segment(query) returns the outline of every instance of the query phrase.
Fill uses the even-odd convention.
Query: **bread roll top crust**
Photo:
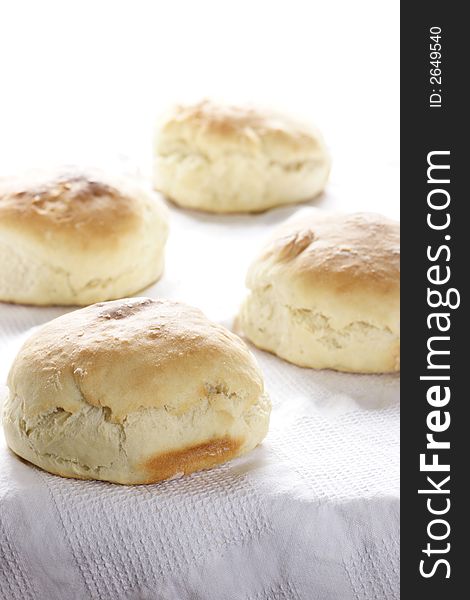
[[[22,347],[9,373],[8,382],[10,393],[24,399],[24,414],[31,417],[53,408],[61,408],[72,413],[83,408],[84,402],[90,405],[109,409],[109,419],[114,422],[123,422],[129,413],[147,408],[162,408],[175,415],[181,414],[212,393],[235,394],[248,406],[255,403],[263,392],[263,380],[255,361],[245,344],[236,336],[221,326],[211,322],[199,310],[180,303],[146,298],[132,298],[93,305],[67,314],[48,323],[35,333]]]

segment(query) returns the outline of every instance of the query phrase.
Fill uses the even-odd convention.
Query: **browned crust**
[[[46,324],[27,341],[18,355],[8,377],[10,392],[29,399],[31,389],[36,390],[34,401],[28,402],[27,409],[29,415],[37,414],[51,407],[61,407],[73,412],[82,407],[84,402],[94,406],[107,406],[112,410],[114,422],[122,422],[129,412],[144,407],[164,407],[172,397],[172,406],[178,411],[201,402],[200,387],[203,383],[217,386],[222,383],[227,389],[243,398],[247,406],[257,400],[263,391],[262,375],[246,346],[239,338],[221,326],[211,322],[198,309],[164,299],[130,298],[97,304],[64,315]],[[73,390],[73,394],[63,394],[64,389]]]
[[[9,227],[16,227],[22,231],[26,228],[43,237],[45,231],[81,240],[82,245],[90,244],[94,235],[99,239],[104,235],[113,237],[126,233],[136,225],[136,214],[135,201],[120,189],[102,179],[105,175],[83,172],[72,168],[68,170],[39,173],[21,178],[12,178],[0,182],[0,222]]]
[[[235,458],[239,453],[242,441],[228,437],[211,440],[180,450],[159,454],[145,461],[138,469],[139,474],[142,473],[138,481],[130,482],[112,480],[77,474],[71,475],[52,468],[45,468],[28,460],[10,448],[11,452],[24,463],[54,475],[69,479],[106,481],[121,485],[143,485],[161,482],[179,474],[187,475],[201,470],[205,470]]]
[[[164,132],[168,129],[181,126],[196,130],[209,137],[213,137],[219,140],[231,141],[238,144],[243,143],[257,147],[257,141],[253,136],[261,137],[286,146],[294,151],[309,151],[316,150],[319,145],[317,137],[302,124],[296,122],[287,116],[249,106],[242,107],[218,104],[208,100],[204,100],[194,105],[176,106],[168,117],[163,127]]]
[[[258,262],[270,262],[287,275],[305,286],[317,288],[322,284],[333,288],[337,294],[348,293],[353,288],[373,287],[377,293],[388,294],[398,293],[400,280],[400,237],[399,224],[378,214],[370,213],[339,214],[316,211],[303,215],[295,221],[288,222],[281,231],[281,235],[271,240],[265,248]]]
[[[144,462],[143,467],[148,474],[148,478],[144,483],[153,483],[167,479],[177,474],[189,474],[201,470],[207,469],[232,459],[237,455],[242,443],[240,440],[227,437],[211,440],[189,447],[183,449],[156,455]]]

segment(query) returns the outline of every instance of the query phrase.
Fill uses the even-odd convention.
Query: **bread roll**
[[[217,213],[256,212],[280,205],[311,199],[323,190],[330,170],[330,160],[322,138],[318,131],[296,123],[286,117],[252,109],[219,106],[206,101],[194,106],[177,107],[163,120],[156,133],[154,179],[156,188],[178,205]]]
[[[47,323],[24,344],[10,370],[3,422],[8,445],[18,455],[49,472],[66,477],[103,480],[125,484],[151,483],[214,466],[247,452],[260,443],[267,432],[271,404],[264,391],[262,375],[252,355],[241,340],[222,326],[212,323],[198,310],[180,303],[144,298],[134,298],[97,304],[67,314]]]
[[[321,369],[325,368],[362,373],[394,372],[399,370],[400,333],[399,328],[400,257],[399,224],[375,213],[339,214],[322,212],[313,209],[295,218],[279,229],[249,269],[246,283],[250,291],[241,309],[237,325],[254,344],[300,366]]]
[[[130,295],[148,286],[159,278],[163,269],[164,246],[167,238],[167,210],[154,193],[128,179],[111,178],[98,171],[83,172],[72,167],[56,172],[37,171],[22,178],[0,179],[0,301],[41,305],[86,305],[94,302]]]

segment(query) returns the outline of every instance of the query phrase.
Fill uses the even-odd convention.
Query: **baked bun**
[[[254,344],[300,366],[363,373],[395,372],[399,370],[400,333],[399,327],[400,253],[398,223],[376,214],[360,213],[347,215],[321,212],[314,209],[303,213],[284,225],[267,245],[258,259],[251,265],[246,280],[250,291],[241,309],[237,325]]]
[[[0,301],[44,305],[86,305],[94,302],[130,295],[148,286],[159,278],[163,269],[164,246],[167,238],[167,210],[153,192],[127,179],[113,179],[98,171],[84,172],[72,168],[52,172],[38,171],[21,178],[0,178]]]
[[[155,146],[155,187],[178,205],[217,213],[254,212],[262,211],[275,206],[311,199],[323,190],[330,170],[330,160],[323,141],[318,132],[295,123],[283,116],[275,115],[251,109],[224,107],[206,101],[194,106],[175,108],[162,123],[157,132]]]
[[[264,392],[262,375],[251,353],[239,338],[221,326],[210,322],[200,311],[180,303],[144,298],[134,298],[97,304],[66,314],[46,324],[27,341],[17,356],[8,376],[9,394],[4,407],[4,428],[8,445],[19,456],[52,473],[66,477],[104,480],[124,484],[146,484],[208,468],[245,453],[260,443],[267,433],[271,403]]]

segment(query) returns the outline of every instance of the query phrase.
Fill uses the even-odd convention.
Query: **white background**
[[[398,217],[399,100],[399,0],[309,0],[299,1],[148,0],[12,1],[0,3],[0,175],[49,162],[78,162],[105,164],[117,155],[126,156],[147,174],[151,161],[151,144],[154,119],[173,102],[199,100],[205,96],[231,102],[250,102],[282,109],[311,121],[322,129],[335,162],[327,195],[318,203],[348,210],[376,210],[393,217]]]

